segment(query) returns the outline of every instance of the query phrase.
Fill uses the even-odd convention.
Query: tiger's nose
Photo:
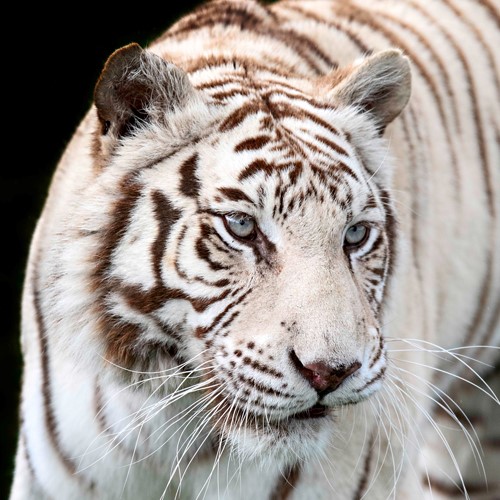
[[[293,350],[290,354],[293,363],[298,370],[303,376],[320,395],[324,396],[336,390],[346,378],[357,371],[361,367],[361,363],[357,361],[347,365],[341,365],[331,366],[326,363],[321,361],[304,365]]]

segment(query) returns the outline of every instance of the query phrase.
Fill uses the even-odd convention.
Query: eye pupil
[[[240,213],[230,213],[223,216],[225,226],[228,232],[234,237],[241,239],[250,240],[255,237],[256,224],[253,218],[246,214]]]

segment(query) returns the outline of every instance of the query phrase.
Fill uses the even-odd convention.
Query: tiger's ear
[[[391,49],[378,53],[366,58],[360,63],[344,69],[334,71],[329,75],[323,77],[323,85],[327,80],[334,86],[329,93],[336,103],[346,106],[353,106],[370,113],[382,135],[387,125],[400,114],[408,102],[411,92],[411,73],[409,61],[399,50]]]
[[[94,93],[94,100],[97,110],[97,114],[101,123],[103,135],[112,135],[118,138],[128,135],[137,127],[142,124],[162,119],[169,110],[173,110],[183,105],[194,91],[185,72],[154,54],[142,49],[138,44],[132,43],[117,50],[109,57],[97,82]]]

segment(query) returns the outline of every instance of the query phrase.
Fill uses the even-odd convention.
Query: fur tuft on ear
[[[321,85],[329,84],[331,89],[328,93],[335,102],[344,106],[353,106],[370,113],[380,131],[381,135],[388,124],[400,114],[408,102],[411,92],[411,73],[409,61],[399,50],[391,49],[373,55],[350,67],[337,70],[322,78]]]
[[[101,123],[103,135],[111,134],[117,137],[122,137],[130,134],[139,124],[163,119],[168,111],[183,106],[194,92],[193,88],[185,72],[174,65],[143,49],[136,42],[116,50],[108,59],[96,85],[94,93],[94,100],[97,110],[97,114]]]

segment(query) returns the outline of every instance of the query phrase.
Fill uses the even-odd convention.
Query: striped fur
[[[18,451],[11,499],[211,498],[270,499],[499,498],[500,342],[500,73],[498,57],[500,14],[497,0],[286,0],[264,5],[245,0],[215,0],[186,15],[146,50],[132,44],[111,55],[96,86],[95,103],[62,156],[32,242],[23,298],[22,344],[25,361]],[[357,246],[348,241],[360,231],[367,237]]]

